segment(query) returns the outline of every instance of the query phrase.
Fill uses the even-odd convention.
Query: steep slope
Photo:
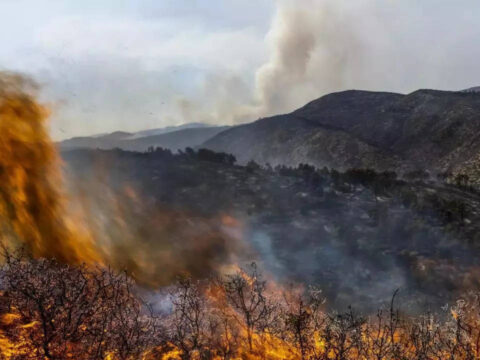
[[[293,115],[304,117],[319,124],[341,129],[362,140],[376,144],[384,150],[392,152],[414,166],[440,168],[454,166],[470,156],[463,148],[468,145],[469,151],[480,130],[480,95],[473,93],[467,93],[426,90],[420,90],[405,96],[393,96],[385,97],[381,93],[349,92],[330,95],[313,102],[294,112]],[[335,98],[331,102],[330,97]]]
[[[475,93],[480,92],[480,86],[477,86],[473,87],[463,90],[463,92],[473,92]]]
[[[296,164],[303,162],[343,169],[354,166],[373,167],[380,169],[408,169],[419,168],[440,171],[464,171],[467,167],[474,168],[479,162],[476,156],[480,151],[480,94],[474,93],[420,90],[407,95],[390,93],[359,91],[349,91],[331,94],[316,100],[289,114],[259,120],[253,123],[230,129],[207,141],[203,146],[218,151],[232,152],[241,162],[251,158],[261,162]]]
[[[294,166],[303,162],[313,164],[319,167],[325,166],[343,168],[360,167],[364,166],[386,168],[394,165],[397,161],[396,156],[385,151],[375,145],[365,142],[343,130],[319,125],[307,119],[290,115],[283,115],[260,120],[251,124],[238,126],[223,132],[206,142],[201,146],[217,151],[222,151],[234,154],[240,163],[245,163],[252,159],[261,163],[269,163],[274,166],[281,164]]]

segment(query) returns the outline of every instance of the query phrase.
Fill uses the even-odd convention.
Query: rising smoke
[[[321,18],[317,18],[317,9],[313,9],[290,2],[285,2],[279,5],[272,27],[268,36],[271,49],[270,60],[257,71],[256,78],[256,90],[262,113],[272,113],[278,111],[285,111],[290,102],[291,94],[295,92],[295,87],[307,81],[308,69],[312,54],[315,49],[317,41],[315,28],[317,20],[321,22]],[[313,1],[307,3],[313,6]]]
[[[220,124],[253,121],[257,118],[291,111],[318,97],[333,92],[351,89],[402,92],[408,92],[423,88],[434,88],[455,90],[470,86],[476,72],[474,62],[480,55],[472,45],[474,34],[480,33],[471,25],[462,35],[461,39],[452,37],[445,29],[463,13],[461,7],[451,8],[447,5],[430,2],[423,5],[413,2],[366,0],[351,1],[343,0],[279,0],[265,42],[268,52],[266,61],[256,69],[252,85],[244,81],[245,76],[220,73],[207,78],[201,92],[207,100],[197,102],[191,98],[188,103],[193,105],[188,117],[182,117],[183,121],[201,120]],[[469,26],[469,18],[465,18],[467,22],[458,25],[459,29]],[[455,57],[447,49],[458,49],[462,47]],[[215,87],[208,86],[210,78],[215,78]],[[433,25],[433,21],[443,25],[441,29]],[[427,12],[430,19],[424,18]]]
[[[226,123],[239,123],[265,116],[288,112],[324,94],[354,87],[373,88],[381,83],[389,87],[388,79],[378,76],[386,73],[383,65],[378,60],[379,51],[390,51],[388,43],[383,43],[380,50],[376,46],[380,38],[369,42],[370,38],[360,35],[371,31],[363,20],[356,19],[360,14],[366,18],[377,33],[381,33],[381,25],[375,19],[374,9],[375,1],[359,1],[363,4],[352,5],[345,1],[315,0],[296,1],[282,0],[277,2],[277,8],[265,41],[269,53],[267,61],[256,70],[252,90],[240,77],[220,75],[210,76],[205,80],[202,91],[211,101],[207,110],[202,104],[182,98],[178,103],[184,121],[198,120],[207,122]],[[215,79],[215,86],[211,86],[211,78]],[[188,117],[184,110],[188,104]]]

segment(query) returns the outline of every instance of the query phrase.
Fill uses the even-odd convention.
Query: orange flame
[[[65,198],[62,192],[62,181],[59,158],[55,148],[46,130],[45,124],[49,109],[34,100],[34,84],[19,75],[0,74],[0,182],[2,186],[0,190],[0,215],[3,234],[10,233],[10,240],[18,240],[26,244],[34,256],[53,256],[60,260],[73,263],[99,261],[92,241],[86,233],[73,226],[75,222],[71,219],[66,218]]]

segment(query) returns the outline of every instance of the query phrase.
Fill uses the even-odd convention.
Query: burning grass
[[[132,291],[132,282],[123,274],[118,274],[103,268],[82,265],[74,266],[62,264],[54,260],[41,259],[37,260],[28,260],[19,254],[14,255],[5,251],[5,262],[0,277],[2,295],[0,299],[1,314],[0,318],[1,328],[0,341],[4,358],[10,359],[103,359],[109,356],[118,359],[137,358],[155,338],[156,328],[155,318],[148,315],[147,310]]]

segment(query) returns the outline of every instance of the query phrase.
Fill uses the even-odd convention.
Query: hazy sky
[[[261,116],[291,110],[328,92],[353,88],[407,92],[420,88],[460,89],[480,85],[480,0],[124,0],[0,0],[0,44],[0,68],[29,73],[42,84],[44,97],[53,105],[52,136],[59,138],[118,130],[131,131],[197,121],[225,124],[253,120]]]

